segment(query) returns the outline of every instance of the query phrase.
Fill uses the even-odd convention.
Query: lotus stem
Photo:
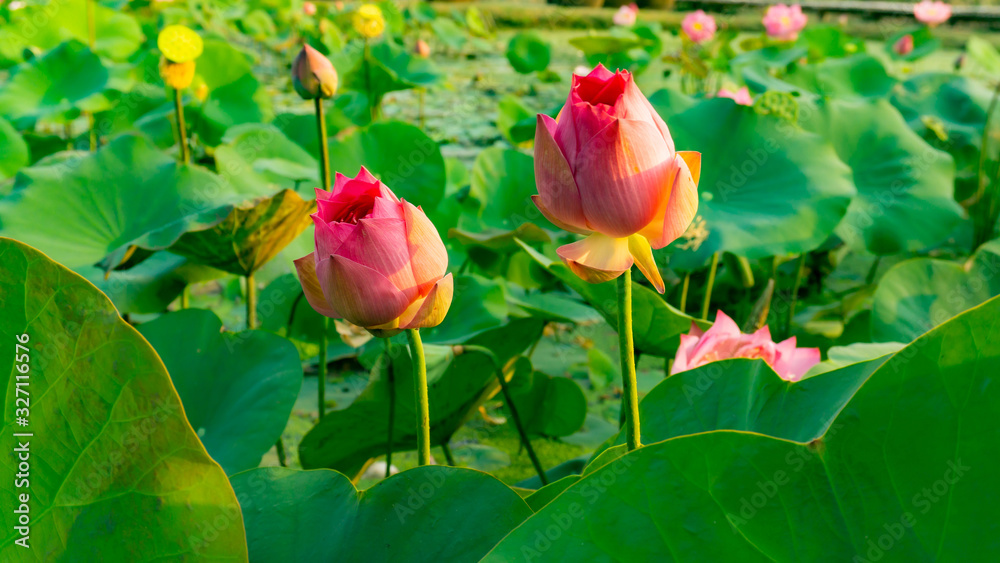
[[[257,293],[254,278],[254,274],[250,273],[245,276],[246,286],[246,308],[247,330],[253,330],[257,324],[257,316],[256,312],[257,300]]]
[[[707,320],[709,313],[712,293],[720,256],[720,251],[713,254],[710,266],[708,278],[706,284],[706,291],[703,302],[700,319]]]
[[[185,124],[181,90],[174,88],[174,101],[177,124],[178,140],[181,156],[182,163],[187,164],[190,162],[190,152],[187,141],[186,125]]]
[[[512,420],[517,431],[522,445],[525,449],[543,485],[547,485],[548,481],[543,467],[532,445],[513,400],[499,361],[493,351],[483,346],[473,345],[463,345],[461,348],[462,352],[476,352],[487,356],[492,363]]]
[[[278,459],[279,465],[283,467],[287,467],[287,461],[282,438],[280,435],[276,442],[275,446]]]
[[[88,35],[88,46],[92,53],[95,49],[96,39],[95,5],[94,4],[96,0],[86,0],[86,8]],[[89,146],[91,152],[95,152],[97,148],[97,139],[93,114],[89,112],[85,112],[88,118],[89,132]]]
[[[988,162],[987,155],[987,147],[990,137],[990,127],[993,116],[1000,101],[1000,82],[998,82],[987,111],[981,141],[979,160],[977,170],[977,189],[973,201],[977,207],[976,212],[973,216],[974,224],[973,251],[992,237],[996,221],[995,213],[993,209],[998,196],[996,190],[987,198],[986,188],[989,183],[989,179],[986,167]],[[989,200],[984,202],[984,197]],[[985,212],[983,209],[985,203]]]
[[[798,294],[801,286],[802,276],[805,265],[806,254],[802,253],[799,257],[796,263],[796,270],[785,325],[785,333],[786,337],[790,335],[792,330],[792,322],[794,317],[797,301]]]
[[[374,121],[377,119],[379,111],[378,104],[372,91],[371,58],[369,41],[366,37],[364,41],[363,62],[365,70],[366,91],[369,103],[371,120]]]
[[[679,309],[682,313],[686,312],[686,307],[691,275],[689,272],[685,274],[682,285],[680,300],[679,305]]]
[[[389,395],[389,408],[387,438],[386,469],[386,478],[390,477],[390,472],[392,464],[393,442],[393,438],[395,419],[395,404],[396,400],[394,368],[393,363],[390,338],[385,339],[385,352],[384,356],[387,362],[387,379]]]
[[[329,326],[329,319],[324,317],[322,323],[322,331],[319,343],[319,352],[317,372],[318,382],[318,416],[321,421],[325,415],[326,397],[327,369],[328,365],[327,348],[328,342],[327,337],[327,333]]]
[[[411,351],[414,374],[414,382],[415,402],[417,409],[417,426],[418,462],[421,467],[430,464],[430,422],[426,367],[424,350],[419,333],[419,329],[408,329],[407,333]]]
[[[422,130],[425,126],[425,89],[421,88],[418,91],[418,105],[419,103],[418,111],[419,125]]]
[[[327,130],[322,102],[322,98],[318,97],[314,99],[315,105],[315,112],[319,139],[321,168],[321,175],[322,185],[324,190],[330,190],[331,184]]]
[[[186,309],[190,307],[190,286],[186,285],[185,286],[182,291],[180,298],[180,309]]]
[[[446,461],[449,466],[453,467],[457,466],[453,455],[448,442],[446,441],[441,445]]]
[[[617,280],[618,290],[618,323],[619,347],[623,385],[623,395],[625,404],[627,448],[631,451],[641,446],[637,383],[636,378],[634,345],[632,330],[632,324],[631,269],[627,269]]]

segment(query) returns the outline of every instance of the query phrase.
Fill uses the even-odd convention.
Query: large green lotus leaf
[[[366,388],[351,405],[344,409],[330,412],[304,436],[298,450],[303,468],[332,468],[353,477],[361,471],[370,459],[384,454],[386,450],[389,406],[389,388],[384,368],[381,364]],[[444,443],[453,435],[471,413],[494,392],[497,384],[495,369],[483,355],[474,353],[450,356],[446,347],[434,347],[436,356],[443,358],[431,369],[432,346],[428,346],[428,384],[432,444]],[[393,443],[395,451],[415,450],[416,446],[416,410],[414,401],[412,367],[407,347],[396,345],[393,363],[396,400]],[[473,337],[466,343],[483,345],[491,349],[503,365],[523,351],[541,336],[542,322],[534,319],[521,319]]]
[[[943,324],[894,355],[862,385],[820,439],[805,444],[747,432],[719,431],[683,436],[649,445],[613,461],[582,478],[507,536],[484,560],[505,561],[544,554],[544,560],[628,561],[677,560],[743,561],[868,561],[977,560],[1000,549],[1000,537],[996,534],[1000,505],[983,500],[998,497],[1000,488],[992,472],[1000,430],[992,423],[1000,413],[1000,299],[994,299]]]
[[[369,64],[365,65],[364,50],[359,44],[350,45],[340,53],[331,56],[331,60],[342,76],[344,88],[359,91],[380,98],[389,92],[417,88],[427,88],[439,83],[442,77],[431,60],[411,54],[403,47],[391,41],[384,41],[371,46],[370,51]]]
[[[875,292],[872,305],[871,326],[873,340],[908,342],[959,313],[1000,294],[1000,242],[994,241],[983,246],[969,262],[967,266],[949,261],[927,258],[917,258],[897,264],[882,277]]]
[[[28,165],[30,161],[29,149],[24,139],[10,123],[4,119],[0,117],[0,181],[13,177],[20,169]]]
[[[310,214],[315,211],[315,201],[304,200],[294,191],[286,189],[272,196],[246,202],[234,208],[223,221],[209,229],[184,234],[171,247],[171,252],[188,257],[198,263],[238,275],[246,276],[255,272],[279,253],[311,224]]]
[[[901,83],[893,91],[889,101],[898,109],[909,126],[928,143],[951,154],[956,161],[956,176],[964,183],[965,193],[958,195],[959,200],[968,197],[974,192],[979,163],[979,152],[992,92],[981,82],[949,73],[925,73],[913,77]]]
[[[312,188],[319,187],[319,163],[313,156],[288,138],[275,125],[254,123],[235,126],[226,132],[223,145],[218,146],[215,153],[216,167],[219,174],[230,181],[242,185],[266,186],[273,191],[284,189],[298,189],[299,185],[304,183],[309,187],[308,192],[312,195]]]
[[[216,279],[224,275],[221,271],[194,263],[190,259],[161,250],[129,269],[108,271],[102,267],[92,265],[74,270],[92,283],[112,300],[120,314],[145,314],[160,313],[166,310],[169,304],[179,297],[189,284]]]
[[[869,98],[876,99],[885,97],[896,83],[879,60],[868,54],[859,54],[851,57],[830,59],[817,64],[797,65],[784,75],[784,81],[821,96],[837,98]]]
[[[816,25],[805,28],[800,34],[797,45],[806,48],[810,62],[818,62],[829,58],[846,57],[865,51],[865,40],[848,34],[842,27],[826,25]]]
[[[671,259],[689,267],[702,265],[713,252],[723,250],[751,258],[801,253],[815,249],[828,238],[845,213],[855,190],[850,180],[850,170],[843,164],[827,141],[775,117],[757,115],[752,108],[738,105],[727,99],[710,99],[680,114],[665,116],[677,149],[702,152],[698,215],[705,221],[700,233],[691,230],[673,245]]]
[[[549,65],[551,58],[551,45],[536,33],[528,31],[516,34],[507,45],[506,56],[514,70],[521,74],[529,74],[545,70]]]
[[[151,346],[117,314],[111,302],[84,279],[20,242],[0,237],[0,301],[5,309],[0,317],[0,337],[9,344],[9,352],[0,357],[0,373],[6,373],[3,432],[8,455],[3,455],[3,471],[12,477],[17,471],[15,448],[27,443],[30,487],[17,487],[13,477],[0,482],[0,504],[6,508],[0,538],[0,559],[7,561],[157,561],[167,554],[179,560],[246,561],[246,545],[240,508],[222,469],[209,456],[185,418],[181,403],[161,362]],[[30,550],[14,544],[17,537],[14,510],[21,505],[18,495],[29,494]],[[16,408],[28,408],[28,426],[15,426]],[[15,346],[22,334],[28,339],[17,353],[28,357],[27,363],[15,362]],[[23,380],[18,365],[31,366]],[[21,432],[33,434],[24,438],[13,435]]]
[[[587,411],[587,400],[580,386],[569,377],[554,377],[534,370],[529,359],[525,357],[518,357],[514,366],[514,372],[509,385],[510,393],[520,416],[525,429],[529,434],[553,437],[561,437],[570,435],[578,431],[583,426]]]
[[[106,7],[94,0],[63,0],[56,4],[49,4],[27,7],[20,17],[25,24],[30,21],[36,24],[30,27],[32,32],[28,38],[30,44],[44,50],[51,49],[63,41],[73,39],[86,44],[89,38],[87,12],[87,3],[94,5],[95,40],[94,51],[100,56],[122,61],[128,59],[142,44],[145,40],[141,27],[134,17],[121,11]],[[24,36],[29,35],[24,29]]]
[[[680,343],[680,334],[688,332],[693,321],[704,329],[712,324],[706,321],[698,321],[672,307],[652,289],[633,281],[632,287],[633,325],[633,335],[635,348],[642,353],[665,357],[673,357]],[[540,265],[576,292],[602,315],[612,328],[617,329],[617,282],[608,282],[597,284],[592,284],[581,279],[564,264],[548,258],[524,243],[519,243],[524,250]]]
[[[211,310],[187,309],[164,315],[139,327],[139,331],[162,357],[183,404],[187,418],[212,457],[230,474],[257,467],[263,454],[272,448],[283,432],[302,384],[302,368],[297,350],[289,341],[265,331],[255,330],[236,333],[223,330],[222,322]]]
[[[234,125],[266,121],[269,110],[269,99],[254,74],[253,57],[222,39],[205,39],[203,53],[196,61],[196,72],[210,90],[208,96],[201,105],[200,112],[203,118],[195,122],[193,128],[205,143],[211,146],[218,145],[225,131]]]
[[[534,161],[532,157],[519,151],[493,147],[480,152],[473,165],[469,195],[476,202],[468,202],[469,207],[475,208],[475,216],[468,212],[459,217],[459,226],[448,234],[466,245],[482,246],[498,252],[516,250],[515,238],[536,242],[548,242],[551,238],[538,227],[556,230],[541,214],[531,200],[531,195],[537,193],[534,177]]]
[[[227,217],[235,204],[262,194],[241,191],[239,186],[221,182],[217,176],[197,165],[181,165],[158,150],[142,137],[121,136],[91,155],[87,153],[25,169],[17,177],[13,192],[0,202],[0,233],[38,247],[69,267],[80,267],[94,264],[111,252],[131,244],[150,249],[166,248],[187,231],[209,228]]]
[[[63,43],[41,56],[25,62],[13,69],[10,77],[0,90],[0,115],[13,119],[37,119],[66,113],[84,106],[87,100],[99,95],[108,87],[109,73],[102,63],[99,57],[77,40]]]
[[[953,197],[954,163],[949,155],[930,146],[908,127],[902,117],[886,100],[869,101],[820,100],[812,104],[803,104],[801,114],[804,125],[831,140],[842,160],[850,166],[858,193],[837,230],[838,235],[856,247],[881,255],[919,250],[939,243],[950,234],[964,213]]]
[[[427,212],[433,211],[444,197],[446,173],[444,161],[437,143],[416,126],[398,121],[379,122],[353,132],[342,139],[332,140],[329,147],[331,170],[354,177],[363,165],[386,184],[397,196],[423,208]]]
[[[857,390],[889,357],[882,357],[857,363],[796,382],[782,380],[763,360],[736,359],[712,362],[698,368],[670,376],[653,388],[640,402],[641,436],[643,443],[653,443],[680,436],[716,430],[741,430],[801,442],[808,442],[822,435]],[[624,431],[604,445],[626,444]]]
[[[434,466],[424,466],[396,474],[366,490],[358,491],[346,476],[330,470],[302,471],[280,468],[261,468],[235,475],[230,479],[240,501],[246,523],[250,562],[294,561],[326,562],[399,561],[413,562],[476,561],[511,530],[527,518],[532,512],[518,494],[489,474],[469,469]]]

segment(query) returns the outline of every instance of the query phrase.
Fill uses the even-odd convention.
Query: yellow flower
[[[195,62],[192,60],[180,63],[170,61],[166,57],[162,57],[160,63],[160,74],[166,84],[171,87],[178,90],[184,89],[190,86],[194,77],[195,69]]]
[[[376,6],[372,4],[365,4],[360,6],[354,15],[353,20],[354,27],[358,33],[367,38],[371,39],[380,36],[383,32],[385,28],[385,22],[381,10]]]
[[[194,60],[202,54],[203,48],[203,42],[200,36],[192,30],[182,25],[171,25],[164,28],[160,33],[157,40],[157,46],[165,58],[174,63],[183,63]]]

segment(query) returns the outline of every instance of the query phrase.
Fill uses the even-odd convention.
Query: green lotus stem
[[[418,91],[418,102],[419,106],[418,111],[419,125],[422,130],[425,126],[425,91],[422,87]]]
[[[257,315],[256,311],[257,301],[257,293],[254,278],[254,274],[250,273],[245,276],[246,288],[246,308],[247,330],[253,330],[257,324]]]
[[[796,263],[796,269],[794,281],[790,298],[790,302],[785,323],[785,335],[787,336],[791,334],[792,321],[794,317],[798,294],[801,286],[802,276],[805,264],[806,254],[802,253],[799,257]]]
[[[378,104],[372,91],[371,60],[369,40],[365,37],[364,42],[363,62],[365,69],[366,90],[369,100],[371,120],[374,121],[378,118],[379,111]]]
[[[283,467],[287,467],[287,461],[282,438],[280,435],[276,442],[275,446],[278,459],[279,465]]]
[[[190,293],[189,286],[186,284],[182,291],[180,298],[180,308],[185,309],[189,308],[190,304]]]
[[[449,466],[453,467],[457,466],[453,455],[449,445],[448,440],[441,444],[441,445],[446,461]]]
[[[623,382],[623,395],[626,408],[626,429],[627,447],[629,451],[633,450],[641,446],[637,383],[636,378],[634,344],[633,340],[632,325],[631,269],[627,269],[617,280],[618,292],[618,312],[617,316],[621,367]]]
[[[180,148],[182,163],[187,164],[190,162],[190,153],[187,141],[186,127],[184,117],[181,91],[178,89],[174,89],[174,103],[177,120],[177,125],[178,141]]]
[[[322,331],[319,344],[319,352],[317,372],[318,382],[318,416],[321,421],[325,415],[326,398],[327,368],[328,361],[327,354],[327,348],[328,342],[327,337],[327,333],[329,326],[329,319],[324,317],[322,323]]]
[[[394,367],[393,365],[390,338],[385,339],[385,352],[384,356],[387,362],[387,377],[389,389],[389,409],[387,439],[386,470],[386,479],[390,476],[391,465],[393,449],[393,438],[395,419],[395,404],[396,400]]]
[[[682,313],[686,311],[686,307],[691,275],[689,271],[685,276],[683,280],[680,299],[679,305],[679,309]]]
[[[709,273],[706,285],[706,291],[702,306],[700,319],[707,320],[709,313],[711,298],[717,270],[720,256],[720,251],[713,254],[710,266]]]
[[[417,426],[418,462],[421,467],[430,464],[430,425],[429,404],[426,367],[424,351],[418,329],[408,329],[407,333],[411,351],[414,374],[414,382],[415,402],[417,409]]]
[[[974,218],[973,251],[992,237],[996,221],[993,209],[998,196],[995,189],[986,205],[985,214],[982,210],[983,199],[986,195],[986,190],[989,179],[985,169],[987,164],[987,146],[990,136],[990,127],[993,116],[1000,101],[1000,82],[998,82],[987,111],[983,129],[977,173],[977,188],[976,193],[972,200],[978,204]]]
[[[91,51],[93,51],[96,43],[96,29],[94,0],[86,0],[86,11],[88,35],[88,45]]]
[[[543,467],[532,445],[521,419],[512,397],[500,363],[493,351],[483,346],[475,345],[462,345],[461,349],[463,353],[474,352],[482,354],[489,358],[493,366],[512,420],[518,432],[522,446],[524,447],[543,485],[549,484]]]
[[[320,148],[322,185],[324,190],[330,190],[331,184],[327,130],[322,103],[322,98],[318,97],[314,99]]]

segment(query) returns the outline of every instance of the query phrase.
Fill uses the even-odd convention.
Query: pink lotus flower
[[[568,99],[556,120],[544,114],[538,114],[535,143],[535,173],[539,194],[532,196],[534,203],[553,224],[566,230],[588,236],[580,241],[559,247],[558,254],[574,273],[588,282],[597,283],[617,278],[635,263],[661,294],[664,290],[663,281],[654,262],[651,249],[665,246],[680,236],[695,216],[698,204],[697,183],[700,175],[701,155],[696,152],[676,152],[667,126],[640,91],[627,71],[612,72],[599,65],[586,76],[574,75]]]
[[[682,22],[682,31],[695,43],[701,43],[710,40],[714,35],[717,29],[715,19],[702,10],[698,10],[686,15]]]
[[[733,99],[738,105],[753,106],[753,99],[747,87],[742,87],[739,91],[734,92],[725,88],[720,89],[717,94],[717,97]]]
[[[356,325],[370,329],[388,331],[435,326],[443,320],[451,304],[453,293],[452,274],[446,274],[448,256],[438,232],[420,208],[396,197],[392,191],[363,167],[353,180],[338,172],[331,192],[316,189],[318,211],[312,215],[315,225],[315,252],[295,261],[306,299],[317,312],[330,318],[342,318]]]
[[[317,11],[316,5],[312,2],[306,1],[303,5],[303,12],[305,15],[310,17],[315,15]]]
[[[914,5],[913,10],[915,18],[919,21],[933,27],[945,22],[950,18],[952,11],[950,6],[944,2],[939,1],[924,0]]]
[[[764,326],[752,334],[743,334],[733,320],[722,312],[718,310],[715,322],[707,331],[702,331],[693,323],[689,334],[681,335],[681,343],[671,369],[671,375],[698,367],[714,361],[736,358],[761,358],[783,379],[789,381],[799,381],[806,372],[820,361],[820,352],[818,348],[796,348],[796,338],[792,337],[777,344],[772,341],[768,327]]]
[[[911,53],[914,48],[914,39],[912,35],[908,34],[898,39],[893,46],[893,51],[900,56],[905,56]]]
[[[618,11],[613,15],[613,23],[616,25],[628,27],[634,25],[636,21],[639,8],[634,2],[632,4],[620,6]]]
[[[808,17],[803,14],[799,5],[788,6],[784,4],[779,4],[769,7],[762,21],[768,35],[774,39],[781,41],[794,41],[800,32],[806,25]]]

